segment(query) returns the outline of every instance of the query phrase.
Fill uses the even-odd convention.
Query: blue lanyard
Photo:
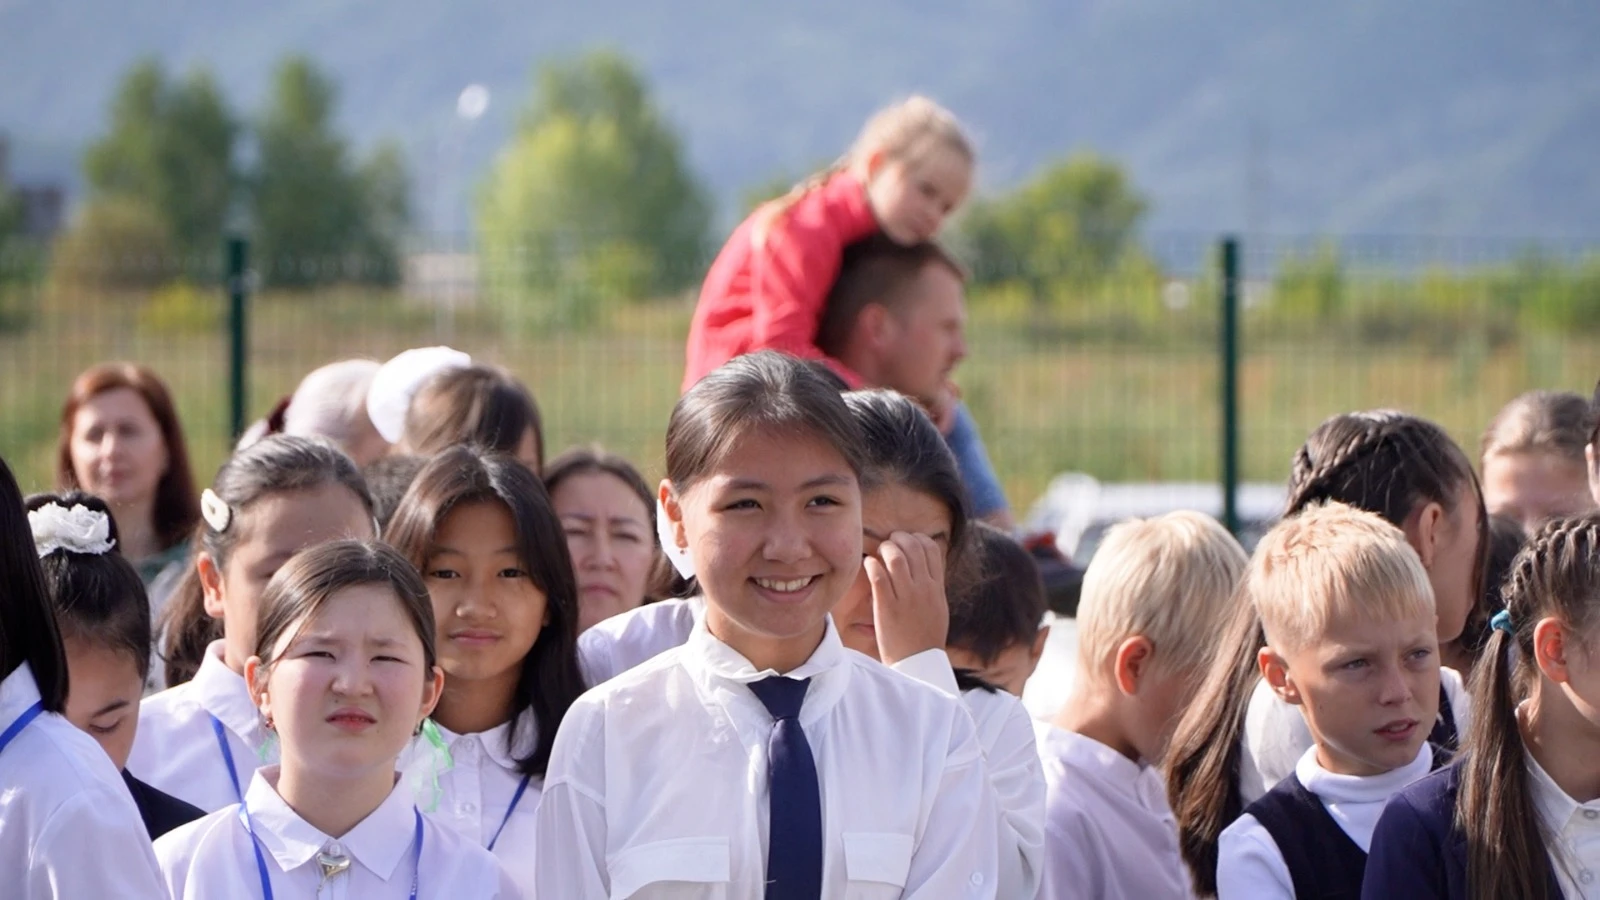
[[[494,847],[530,783],[532,774],[525,774],[513,795],[509,806],[493,836],[486,846],[489,851],[493,851]]]
[[[43,712],[42,700],[34,703],[0,735],[0,753],[4,750],[21,731]]]
[[[216,716],[208,713],[217,742],[228,770],[229,776],[238,802],[243,805],[244,800],[238,775],[223,724]]]
[[[273,900],[274,896],[271,886],[269,870],[260,846],[260,840],[254,833],[252,821],[246,808],[241,804],[239,812],[241,821],[250,836],[256,862],[264,900]],[[409,900],[417,900],[419,883],[420,863],[423,841],[423,822],[419,811],[414,806],[414,861]]]

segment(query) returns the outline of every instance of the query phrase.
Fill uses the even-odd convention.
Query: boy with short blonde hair
[[[1314,741],[1289,776],[1252,805],[1218,837],[1218,898],[1359,897],[1372,832],[1389,797],[1432,770],[1436,758],[1427,738],[1438,711],[1440,670],[1434,597],[1427,572],[1402,531],[1380,517],[1339,503],[1313,507],[1269,531],[1257,548],[1241,589],[1241,597],[1255,607],[1267,639],[1257,658],[1263,680],[1281,700],[1301,708]]]
[[[1130,520],[1112,528],[1086,570],[1078,612],[1078,679],[1072,695],[1041,744],[1047,779],[1047,870],[1041,898],[1079,897],[1132,898],[1188,896],[1193,890],[1180,854],[1175,820],[1167,803],[1163,778],[1156,770],[1179,714],[1199,681],[1228,612],[1235,587],[1249,560],[1236,540],[1212,518],[1195,512],[1178,512],[1146,520]]]

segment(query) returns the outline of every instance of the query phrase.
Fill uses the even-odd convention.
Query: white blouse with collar
[[[18,732],[0,754],[0,895],[8,897],[119,898],[163,900],[166,896],[144,824],[124,782],[101,746],[58,714],[40,713]],[[0,733],[13,726],[41,697],[29,665],[25,662],[0,683]]]
[[[256,771],[246,792],[245,804],[254,836],[248,830],[235,804],[167,833],[156,842],[156,854],[172,900],[203,898],[255,900],[263,895],[255,848],[260,848],[274,897],[328,900],[408,898],[415,878],[417,897],[456,900],[514,899],[522,895],[490,854],[424,816],[420,857],[415,846],[417,815],[410,790],[398,784],[381,805],[341,838],[333,839],[302,819],[276,792],[277,765]],[[323,852],[345,855],[350,861],[349,869],[324,881],[317,858]]]
[[[1579,803],[1564,791],[1529,753],[1527,757],[1527,767],[1535,807],[1550,839],[1548,853],[1553,869],[1566,897],[1584,900],[1600,900],[1600,799]]]
[[[685,644],[585,694],[569,712],[558,735],[538,819],[536,882],[540,897],[740,898],[761,897],[767,853],[768,801],[766,749],[773,719],[746,685],[768,676],[709,633],[701,622]],[[817,651],[788,677],[811,679],[799,717],[817,763],[824,819],[823,896],[957,900],[997,896],[995,829],[972,827],[997,817],[971,719],[955,699],[844,648],[830,621]]]
[[[439,731],[449,751],[449,766],[442,768],[443,759],[425,737],[417,737],[399,760],[405,782],[416,789],[416,802],[426,815],[450,828],[470,842],[486,848],[504,823],[492,852],[523,892],[531,897],[533,889],[533,851],[536,817],[543,789],[543,778],[533,777],[514,808],[510,807],[524,776],[517,770],[516,757],[532,752],[537,740],[537,727],[530,712],[520,717],[514,756],[506,743],[512,722],[481,733],[458,735],[440,726]]]
[[[644,605],[600,621],[583,632],[578,639],[579,664],[586,682],[592,688],[686,641],[696,622],[703,617],[705,605],[703,598],[697,597],[662,600]]]
[[[212,723],[213,715],[223,726],[240,792],[248,787],[252,774],[266,762],[276,762],[275,751],[262,756],[263,749],[273,750],[243,677],[229,669],[223,659],[223,641],[212,642],[194,679],[147,698],[141,704],[138,729],[127,767],[129,772],[147,784],[211,813],[240,800]]]

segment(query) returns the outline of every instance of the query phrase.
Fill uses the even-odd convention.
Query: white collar
[[[1428,774],[1432,770],[1433,754],[1432,745],[1425,740],[1412,761],[1393,770],[1372,776],[1356,776],[1331,773],[1317,762],[1317,749],[1314,745],[1302,755],[1295,767],[1295,775],[1305,789],[1318,796],[1325,804],[1348,803],[1385,803],[1392,795]]]
[[[756,704],[760,703],[746,685],[776,675],[797,679],[811,679],[798,720],[804,725],[820,719],[841,697],[849,681],[853,662],[848,656],[830,616],[824,620],[824,633],[818,646],[804,663],[786,674],[771,669],[759,670],[739,652],[710,633],[704,615],[696,620],[679,660],[692,678],[708,693],[741,696]],[[862,663],[877,664],[861,656]]]
[[[251,698],[249,689],[243,677],[229,668],[223,658],[225,642],[219,639],[207,646],[200,666],[190,684],[201,707],[253,747],[261,747],[266,739],[260,713]]]
[[[537,745],[538,729],[535,715],[531,710],[525,710],[512,720],[482,732],[469,734],[457,734],[436,723],[440,734],[446,745],[452,748],[459,742],[466,740],[475,740],[484,748],[486,755],[502,768],[515,772],[519,766],[518,758],[529,755]],[[516,727],[515,744],[508,744],[507,737],[514,723]],[[426,741],[425,736],[416,739]]]
[[[43,699],[28,662],[24,661],[0,683],[0,732],[9,727],[34,704]]]
[[[397,785],[380,806],[342,837],[335,839],[321,832],[302,818],[281,797],[275,789],[281,767],[274,765],[256,770],[246,793],[245,802],[257,837],[286,873],[313,860],[318,853],[334,843],[361,865],[385,881],[391,878],[404,855],[413,848],[415,823],[414,805],[409,793]]]
[[[1058,727],[1049,732],[1048,738],[1056,753],[1069,768],[1096,773],[1098,780],[1146,808],[1159,809],[1165,805],[1165,790],[1159,772],[1153,767],[1136,762],[1113,748],[1089,737]]]
[[[1551,833],[1559,835],[1575,817],[1581,816],[1591,821],[1600,820],[1600,799],[1579,803],[1564,791],[1542,767],[1530,752],[1525,754],[1536,809]]]

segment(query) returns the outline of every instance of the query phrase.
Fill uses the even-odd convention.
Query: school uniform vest
[[[1283,855],[1297,898],[1325,898],[1359,898],[1368,855],[1345,832],[1328,811],[1320,797],[1306,788],[1296,775],[1292,774],[1245,810],[1265,828]],[[1445,748],[1433,746],[1431,771],[1436,771],[1450,762],[1452,754]]]
[[[1296,897],[1302,900],[1317,898],[1356,898],[1360,896],[1367,855],[1341,828],[1329,813],[1319,797],[1304,787],[1296,775],[1292,774],[1245,810],[1266,829],[1282,854],[1290,875]]]
[[[1436,750],[1441,749],[1452,756],[1459,748],[1459,736],[1455,722],[1455,717],[1448,693],[1441,683],[1438,716],[1428,738],[1429,742],[1435,746]],[[1436,761],[1435,768],[1439,767]]]

